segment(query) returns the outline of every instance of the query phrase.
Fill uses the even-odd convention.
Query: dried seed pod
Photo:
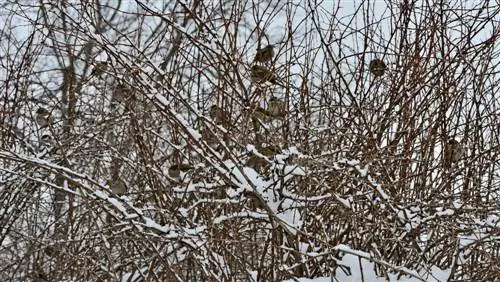
[[[273,45],[269,45],[265,47],[257,50],[254,60],[254,61],[259,62],[268,62],[272,60],[275,54]]]
[[[387,66],[386,65],[382,60],[378,59],[375,59],[370,62],[369,67],[370,71],[375,77],[382,76],[385,72],[387,70]]]

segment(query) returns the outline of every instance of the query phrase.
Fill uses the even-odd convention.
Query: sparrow
[[[47,146],[51,146],[55,145],[55,141],[52,137],[51,135],[45,134],[41,136],[39,140],[40,145]]]
[[[273,45],[268,45],[268,46],[258,49],[255,56],[254,61],[259,62],[268,62],[272,60],[275,54]]]
[[[126,194],[128,190],[127,186],[124,181],[120,178],[117,178],[109,184],[109,186],[112,192],[118,195],[122,195]]]
[[[257,107],[252,113],[252,117],[260,120],[265,123],[270,122],[271,120],[270,116],[271,116],[267,110],[261,107]]]
[[[93,69],[90,74],[90,76],[94,76],[101,77],[101,76],[107,68],[108,64],[107,61],[99,61],[98,63],[97,61]]]
[[[444,149],[444,166],[447,167],[451,167],[452,163],[457,163],[465,154],[465,149],[461,143],[454,139],[451,139],[445,144]]]
[[[262,169],[267,168],[269,165],[269,163],[265,160],[261,158],[256,155],[252,155],[247,161],[245,164],[247,166],[252,168],[257,171],[262,171]]]
[[[175,164],[170,166],[168,170],[168,175],[172,178],[174,178],[180,180],[181,172],[185,172],[194,168],[190,165],[180,163],[182,164]]]
[[[387,66],[386,65],[382,60],[378,59],[375,59],[370,62],[369,67],[370,72],[376,77],[382,76],[385,72],[387,70]]]
[[[252,154],[246,163],[246,165],[253,168],[258,171],[269,166],[269,162],[264,159],[254,154]],[[272,145],[259,149],[259,153],[269,158],[270,158],[279,153],[280,152],[280,148],[276,146]]]
[[[271,97],[268,105],[268,109],[267,110],[270,116],[278,118],[284,117],[286,113],[286,106],[284,102],[273,96],[274,97]]]
[[[117,85],[116,86],[114,90],[113,97],[116,101],[120,102],[124,102],[131,101],[135,98],[133,90],[126,85],[121,83]]]
[[[37,109],[35,119],[38,125],[42,128],[46,127],[52,124],[52,120],[51,113],[46,109],[42,107],[41,107]]]
[[[269,157],[278,154],[281,150],[278,146],[274,145],[268,145],[260,150],[260,153],[263,155]]]
[[[250,70],[250,77],[252,81],[252,82],[260,84],[262,83],[269,82],[280,85],[279,84],[276,80],[276,76],[275,73],[265,67],[257,65],[253,65]]]
[[[211,106],[209,114],[209,115],[216,124],[218,124],[222,123],[225,118],[225,116],[224,112],[219,106],[215,105]]]

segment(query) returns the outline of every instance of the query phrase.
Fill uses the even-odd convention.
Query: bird
[[[274,97],[271,97],[269,102],[267,112],[273,117],[278,117],[276,118],[284,117],[286,113],[286,106],[284,102],[273,96]]]
[[[101,77],[101,76],[107,68],[108,64],[107,61],[98,61],[95,65],[92,71],[91,70],[90,76],[94,76]]]
[[[265,109],[261,107],[257,107],[252,113],[252,117],[256,119],[258,119],[265,123],[270,122],[271,120],[269,112]]]
[[[52,136],[48,134],[45,134],[41,136],[39,140],[40,145],[45,146],[51,146],[55,145],[55,141],[52,137]]]
[[[115,86],[115,88],[113,94],[113,99],[117,101],[118,102],[122,102],[133,101],[135,98],[134,91],[129,87],[125,84],[120,83]]]
[[[168,170],[168,175],[172,178],[176,179],[180,179],[181,177],[181,172],[185,172],[192,169],[193,168],[191,165],[185,164],[179,163],[181,164],[175,164],[170,166]]]
[[[225,118],[225,116],[224,112],[220,107],[216,105],[212,105],[209,112],[209,115],[216,124],[219,124],[223,122]]]
[[[268,157],[273,156],[277,154],[281,151],[280,147],[275,145],[269,145],[265,147],[264,146],[261,150],[260,148],[260,153],[263,155]]]
[[[260,84],[261,83],[270,82],[274,84],[279,84],[276,80],[276,76],[274,72],[270,70],[265,67],[257,65],[253,65],[250,70],[250,77],[252,81],[252,82]]]
[[[109,183],[109,186],[112,192],[118,195],[122,195],[126,194],[128,190],[127,186],[124,181],[120,178],[119,177]]]
[[[447,167],[451,167],[451,165],[458,162],[465,154],[465,149],[461,143],[454,139],[450,139],[445,145],[444,148],[444,166]]]
[[[270,165],[267,160],[264,159],[254,154],[252,154],[246,163],[246,167],[247,166],[251,167],[258,171],[263,169],[270,166],[268,165]],[[280,148],[274,145],[270,145],[259,149],[259,153],[268,158],[274,158],[274,155],[278,154],[280,152]]]
[[[259,62],[268,62],[272,60],[275,54],[273,45],[268,45],[267,47],[261,48],[258,49],[255,56],[254,61]]]
[[[387,70],[387,66],[382,60],[378,59],[375,59],[370,62],[369,67],[370,71],[375,77],[382,76],[385,72]]]
[[[42,128],[46,127],[52,124],[52,120],[51,113],[46,109],[42,107],[41,107],[37,109],[35,119],[38,125]]]

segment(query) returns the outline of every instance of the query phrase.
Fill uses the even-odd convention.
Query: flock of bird
[[[250,68],[250,78],[253,83],[260,85],[268,82],[276,85],[283,86],[279,81],[274,71],[268,68],[269,63],[273,61],[275,54],[274,45],[268,45],[263,48],[258,48],[255,56],[253,65]],[[276,118],[282,118],[287,114],[285,102],[277,97],[273,96],[267,102],[267,108],[257,107],[254,112],[254,117],[266,121]],[[444,167],[449,168],[454,164],[458,163],[461,158],[465,155],[465,148],[461,143],[453,139],[449,139],[444,145],[444,152],[443,161]],[[50,111],[45,108],[41,107],[36,110],[35,122],[42,128],[52,127],[53,119]],[[387,69],[387,65],[380,59],[373,59],[369,65],[369,70],[375,78],[383,76]],[[108,184],[112,192],[118,195],[123,195],[127,193],[128,189],[126,184],[120,177],[114,177]],[[179,179],[181,172],[192,169],[192,166],[181,164],[173,164],[168,171],[169,176],[175,179]],[[219,123],[225,119],[225,113],[218,105],[213,105],[210,109],[209,114],[213,121]],[[47,138],[43,134],[42,140]]]

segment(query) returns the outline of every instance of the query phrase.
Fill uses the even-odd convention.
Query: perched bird
[[[261,83],[270,82],[274,84],[280,84],[276,81],[276,77],[275,73],[265,67],[257,65],[253,65],[250,70],[250,77],[253,83]]]
[[[220,143],[216,134],[213,133],[206,127],[201,130],[202,141],[203,139],[208,145],[214,149],[216,149],[220,144]]]
[[[125,84],[120,83],[115,86],[115,88],[113,94],[113,98],[115,101],[122,102],[130,102],[134,100],[135,99],[135,95],[133,89],[132,89]]]
[[[264,159],[263,159],[256,155],[252,155],[247,161],[245,164],[247,166],[252,168],[257,171],[261,171],[266,168],[269,167],[270,164]]]
[[[39,140],[40,145],[45,146],[51,146],[55,145],[55,141],[52,137],[51,135],[45,134],[41,136]]]
[[[118,195],[122,195],[126,194],[128,190],[127,186],[124,181],[120,178],[117,178],[109,184],[109,186],[112,192]]]
[[[265,123],[270,122],[271,120],[269,112],[265,109],[261,107],[257,107],[252,113],[252,117],[260,120]]]
[[[264,146],[261,150],[260,148],[260,153],[263,155],[268,157],[273,156],[279,153],[281,150],[278,146],[274,145],[269,145],[265,147]]]
[[[100,77],[104,72],[107,68],[108,64],[107,61],[98,61],[100,62],[96,62],[96,63],[92,71],[91,70],[90,76],[95,76]]]
[[[225,118],[225,116],[224,112],[219,106],[215,105],[212,105],[210,109],[209,114],[213,121],[217,124],[219,124],[223,122]]]
[[[444,166],[448,168],[452,166],[452,164],[457,163],[465,154],[465,149],[461,143],[454,139],[451,139],[445,144],[444,149]]]
[[[382,76],[385,72],[387,70],[387,66],[386,65],[382,60],[378,59],[375,59],[370,62],[369,67],[370,71],[375,77]]]
[[[42,107],[41,107],[37,109],[35,119],[38,125],[42,128],[46,127],[52,124],[52,120],[51,113],[46,109]]]
[[[268,62],[272,60],[275,54],[273,45],[268,45],[268,46],[258,49],[255,56],[254,61],[259,62]]]
[[[252,154],[246,163],[246,165],[253,168],[257,171],[259,171],[266,168],[270,165],[266,160],[254,154]],[[280,148],[274,145],[270,145],[259,149],[259,153],[269,158],[274,158],[274,155],[278,154],[280,152]]]
[[[168,174],[171,178],[180,179],[181,175],[181,172],[185,172],[192,169],[193,168],[191,165],[185,164],[179,163],[181,164],[175,164],[170,166],[168,170]]]
[[[271,97],[268,105],[268,109],[267,110],[270,115],[270,116],[280,118],[285,116],[286,112],[286,106],[284,102],[273,96],[274,97]]]

